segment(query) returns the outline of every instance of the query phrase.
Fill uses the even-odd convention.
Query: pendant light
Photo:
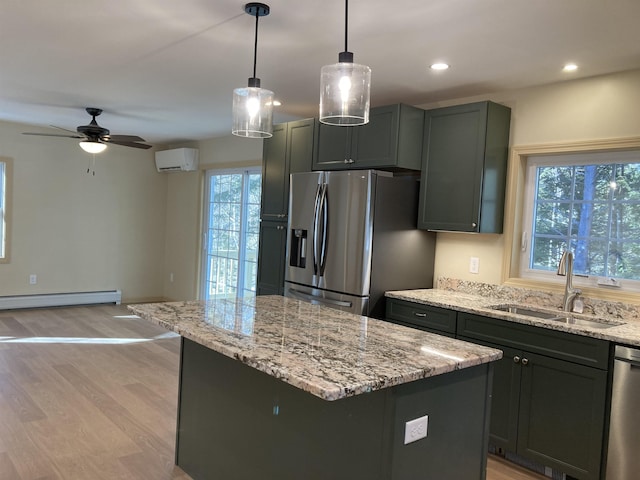
[[[353,63],[353,53],[348,51],[347,45],[348,23],[348,0],[345,0],[345,50],[339,54],[338,63],[330,65],[323,66],[321,70],[320,105],[319,120],[323,123],[338,126],[353,126],[366,124],[369,120],[371,69],[367,66]]]
[[[259,17],[268,15],[270,11],[269,5],[253,2],[245,4],[245,12],[256,17],[254,51],[253,76],[248,79],[248,87],[234,89],[233,100],[233,119],[232,134],[243,137],[252,138],[267,138],[272,136],[273,122],[273,112],[274,92],[260,88],[260,79],[256,77],[256,69],[258,26]]]
[[[101,142],[94,140],[88,140],[79,142],[79,146],[86,152],[94,154],[100,153],[104,151],[107,147],[107,145]]]

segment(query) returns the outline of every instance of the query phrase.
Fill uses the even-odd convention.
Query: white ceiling
[[[208,138],[230,134],[232,90],[246,85],[252,73],[255,18],[245,13],[243,0],[4,0],[0,16],[0,119],[46,127],[38,130],[54,133],[47,125],[73,129],[90,121],[83,107],[93,106],[105,109],[98,122],[115,134],[142,135],[149,143],[165,143]],[[640,0],[352,0],[349,4],[349,50],[354,51],[355,61],[372,67],[372,106],[401,102],[416,105],[640,68]],[[337,62],[338,53],[344,49],[344,0],[270,0],[271,14],[259,20],[257,72],[263,87],[274,91],[282,103],[275,115],[276,122],[317,115],[320,66]],[[448,62],[452,67],[446,72],[431,72],[427,66],[436,61]],[[577,62],[579,70],[568,75],[560,69],[568,61]],[[42,137],[42,141],[67,141]]]

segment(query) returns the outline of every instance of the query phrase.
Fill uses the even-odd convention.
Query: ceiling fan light
[[[95,154],[103,152],[107,147],[107,145],[103,143],[95,141],[82,141],[78,144],[84,151],[90,153]]]
[[[267,138],[272,136],[273,118],[274,92],[263,88],[251,87],[234,89],[233,98],[233,117],[232,134],[238,136],[249,138]]]
[[[321,85],[319,119],[322,123],[339,126],[353,126],[365,124],[369,122],[371,70],[368,66],[347,62],[341,62],[331,65],[326,65],[321,68]]]

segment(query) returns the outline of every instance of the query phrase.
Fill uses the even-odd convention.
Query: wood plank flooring
[[[124,306],[105,305],[99,306],[25,310],[0,311],[0,480],[90,480],[115,479],[134,480],[191,479],[174,462],[175,433],[179,354],[179,337],[138,318],[132,318]],[[536,480],[545,478],[514,466],[498,458],[489,457],[487,480]]]

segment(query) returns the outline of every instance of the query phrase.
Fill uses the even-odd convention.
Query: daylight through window
[[[533,157],[529,157],[527,171],[527,205],[525,211],[522,270],[523,276],[532,275],[556,274],[557,266],[563,251],[568,249],[575,254],[574,273],[579,275],[632,280],[640,280],[640,155],[636,152],[617,152]]]
[[[261,189],[261,173],[259,168],[221,172],[212,170],[207,173],[207,195],[205,199],[205,251],[203,268],[202,299],[206,300],[220,298],[239,298],[256,296],[257,266]]]

